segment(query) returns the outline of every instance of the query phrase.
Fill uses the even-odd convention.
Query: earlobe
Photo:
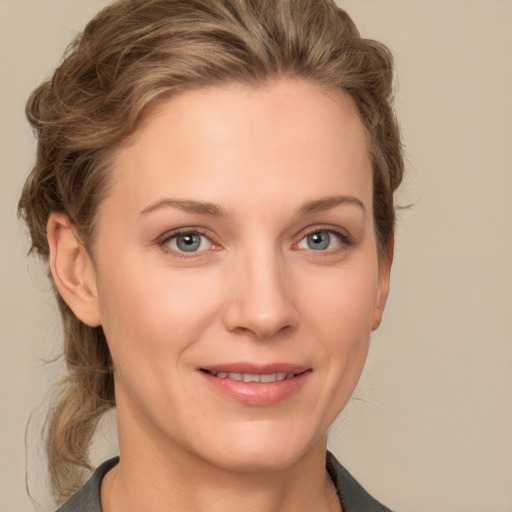
[[[101,318],[96,285],[96,275],[91,258],[79,241],[77,232],[75,227],[66,214],[53,212],[50,216],[47,225],[47,235],[50,252],[50,268],[56,287],[64,300],[79,319],[92,328],[101,324]]]
[[[372,326],[372,330],[376,330],[380,326],[389,293],[390,279],[390,275],[394,252],[394,232],[390,236],[386,254],[383,259],[379,264],[378,285],[376,301],[376,305],[374,313],[374,317]]]

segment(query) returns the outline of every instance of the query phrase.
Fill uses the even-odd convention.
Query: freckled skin
[[[373,226],[371,166],[360,121],[348,96],[329,95],[314,86],[300,81],[280,81],[256,89],[238,85],[187,91],[165,102],[146,120],[133,143],[120,151],[114,165],[111,191],[100,208],[101,217],[94,249],[99,322],[103,325],[114,360],[122,468],[123,461],[160,461],[183,468],[194,467],[199,474],[209,466],[224,472],[256,473],[288,470],[309,457],[320,461],[325,449],[327,429],[349,399],[363,368],[372,329],[377,327],[388,293],[389,263],[379,263]],[[208,387],[198,368],[232,362],[303,364],[312,370],[305,384],[291,397],[270,407],[249,407]],[[165,198],[213,203],[222,209],[223,215],[193,212],[166,205],[140,215],[148,205]],[[305,203],[335,195],[349,196],[360,201],[363,207],[348,202],[310,213],[298,213]],[[174,235],[177,228],[201,233],[201,251],[180,254]],[[312,232],[330,233],[332,244],[326,249],[312,250],[306,241]],[[349,235],[348,242],[335,234]]]

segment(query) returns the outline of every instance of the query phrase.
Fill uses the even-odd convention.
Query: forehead
[[[371,200],[371,166],[363,127],[351,98],[345,93],[329,93],[310,83],[294,80],[282,80],[257,87],[237,84],[197,89],[180,93],[159,103],[146,118],[129,144],[120,150],[115,159],[112,179],[113,193],[142,206],[154,200],[156,194],[180,196],[215,202],[224,197],[234,201],[238,197],[245,205],[264,195],[283,194],[283,186],[287,185],[287,196],[324,196],[335,193],[351,193],[366,201]]]

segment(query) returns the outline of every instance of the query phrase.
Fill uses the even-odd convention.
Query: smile
[[[204,370],[209,374],[219,378],[227,378],[246,383],[253,382],[270,383],[284,380],[293,378],[296,374],[292,373],[281,372],[264,374],[241,373],[231,372],[212,372]]]
[[[245,363],[235,363],[201,368],[199,373],[203,375],[211,390],[223,397],[240,403],[246,406],[271,406],[292,398],[294,395],[298,394],[309,379],[313,369],[307,367],[290,364],[257,365]]]

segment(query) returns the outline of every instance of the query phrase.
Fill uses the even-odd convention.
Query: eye
[[[342,239],[341,235],[335,232],[326,230],[313,231],[307,235],[298,243],[297,247],[300,249],[309,249],[317,251],[323,251],[337,248],[342,243]]]
[[[212,242],[205,235],[195,232],[188,232],[184,233],[179,233],[169,237],[164,241],[163,245],[168,247],[178,252],[187,253],[191,253],[205,251],[212,247]]]

